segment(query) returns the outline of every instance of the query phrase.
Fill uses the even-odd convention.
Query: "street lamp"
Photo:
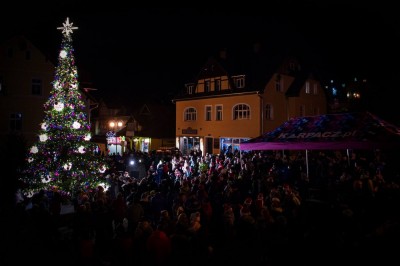
[[[114,131],[115,142],[116,148],[116,155],[118,152],[118,148],[117,144],[118,146],[117,135],[117,131],[121,128],[123,124],[122,121],[114,122],[116,121],[110,121],[109,125],[112,130],[113,131]],[[115,127],[115,131],[114,129]]]

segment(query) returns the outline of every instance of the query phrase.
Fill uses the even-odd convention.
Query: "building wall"
[[[40,124],[44,116],[44,110],[43,105],[49,96],[54,76],[55,67],[46,57],[43,53],[36,48],[33,44],[23,37],[15,37],[3,43],[0,47],[0,76],[2,80],[2,88],[5,92],[0,94],[0,135],[4,140],[4,136],[11,133],[10,126],[10,115],[13,113],[22,113],[22,128],[17,133],[22,135],[26,141],[28,146],[37,140],[37,133],[40,128]],[[41,95],[32,95],[32,79],[41,79],[42,91]]]
[[[304,84],[299,94],[299,97],[293,97],[289,98],[288,111],[289,109],[289,118],[292,118],[300,116],[310,116],[324,114],[328,112],[327,108],[328,108],[326,93],[322,87],[319,81],[312,79],[307,79],[310,85],[310,93],[306,93],[306,89]],[[304,114],[299,113],[301,108],[304,108]],[[317,91],[314,93],[314,85],[318,86],[317,87]]]
[[[312,79],[308,79],[305,81],[310,83],[310,93],[306,93],[305,83],[297,96],[286,97],[286,93],[291,84],[295,81],[293,76],[280,74],[281,82],[281,91],[277,91],[275,85],[276,79],[275,81],[276,75],[268,82],[265,88],[263,96],[263,132],[267,132],[272,130],[279,126],[288,119],[300,116],[306,116],[317,115],[327,113],[327,99],[326,94],[318,80]],[[273,115],[272,119],[268,119],[266,115],[266,105],[270,103],[273,107]],[[317,87],[317,92],[314,94],[314,83]],[[300,109],[304,107],[304,112],[302,115]]]
[[[240,147],[240,141],[256,137],[266,132],[272,131],[290,118],[301,116],[316,115],[327,113],[327,97],[319,81],[307,76],[305,72],[301,72],[301,68],[297,60],[289,59],[283,61],[281,65],[266,83],[264,88],[236,87],[232,89],[231,84],[238,86],[234,78],[246,78],[246,75],[233,76],[229,78],[225,75],[218,77],[218,73],[224,73],[220,68],[214,73],[208,70],[214,66],[219,67],[214,61],[209,61],[202,70],[200,76],[209,76],[195,81],[196,89],[192,93],[188,93],[185,98],[175,98],[176,108],[176,142],[183,154],[188,153],[187,148],[194,149],[199,146],[207,152],[219,153],[232,142],[232,148]],[[250,106],[251,114],[249,119],[233,120],[233,107],[237,104],[246,104]],[[197,112],[197,119],[193,121],[185,121],[185,112],[186,108],[195,108]],[[215,121],[215,108],[218,104],[223,106],[223,121]],[[212,106],[212,121],[205,121],[205,106]],[[221,81],[220,92],[215,92],[214,81],[220,79]],[[210,81],[209,91],[204,91],[204,85],[206,81]],[[306,94],[306,86],[307,82],[310,88]],[[267,106],[271,107],[269,113],[267,113]],[[212,145],[212,149],[207,148]],[[261,92],[257,92],[259,88]]]
[[[287,90],[294,80],[294,76],[284,75],[280,74],[281,86],[281,91],[277,91],[275,86],[276,80],[276,74],[268,81],[264,90],[263,99],[263,132],[267,132],[272,130],[280,125],[284,121],[286,121],[289,117],[289,103],[287,98],[285,94]],[[272,105],[273,111],[272,118],[268,119],[266,116],[266,105],[268,104]]]
[[[260,114],[261,98],[256,92],[251,94],[237,95],[229,95],[222,97],[181,101],[176,101],[176,134],[177,138],[187,137],[190,138],[199,138],[199,143],[201,143],[201,150],[207,149],[207,142],[205,138],[211,138],[218,143],[220,138],[235,138],[240,139],[256,137],[261,134],[261,118]],[[250,119],[233,120],[233,107],[238,104],[247,104],[250,108]],[[197,117],[196,121],[185,121],[184,118],[185,109],[193,106],[197,111]],[[216,121],[215,116],[215,107],[218,105],[222,105],[223,117],[221,121]],[[205,116],[205,106],[211,106],[212,108],[211,121],[206,121]],[[216,154],[220,152],[219,148],[216,146],[211,151]]]

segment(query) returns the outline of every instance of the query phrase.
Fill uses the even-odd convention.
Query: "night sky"
[[[252,47],[255,42],[282,49],[294,47],[304,58],[309,58],[316,63],[320,72],[330,77],[350,77],[354,75],[369,79],[373,84],[373,89],[390,94],[395,93],[399,56],[399,19],[393,6],[376,6],[364,4],[343,4],[327,1],[280,1],[280,4],[265,3],[261,6],[232,8],[227,10],[216,8],[158,8],[134,9],[121,5],[117,7],[85,6],[74,4],[74,2],[58,3],[42,6],[11,8],[0,17],[1,39],[17,34],[23,34],[32,39],[50,55],[56,57],[61,43],[61,31],[57,30],[68,16],[75,26],[80,27],[72,34],[79,75],[83,78],[92,80],[94,86],[103,94],[136,95],[151,92],[151,95],[172,95],[183,88],[185,83],[192,82],[209,56],[218,56],[219,51],[225,47],[228,51],[228,56],[233,56]],[[380,102],[393,101],[394,97],[378,98]]]

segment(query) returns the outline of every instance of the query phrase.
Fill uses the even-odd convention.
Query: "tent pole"
[[[307,178],[309,178],[309,171],[308,156],[308,151],[306,148],[306,168]]]
[[[241,159],[241,148],[240,147],[241,143],[241,139],[239,137],[239,162]]]

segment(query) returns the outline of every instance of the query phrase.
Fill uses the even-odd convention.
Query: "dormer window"
[[[220,79],[216,79],[215,81],[214,79],[214,91],[220,91],[221,89],[221,81]]]
[[[318,94],[318,86],[315,82],[313,85],[313,94],[316,95]]]
[[[233,79],[234,83],[236,88],[244,88],[245,86],[245,75],[242,75],[238,76],[234,76]]]
[[[204,87],[204,92],[206,92],[206,93],[210,91],[210,82],[208,79],[206,82],[205,80]]]
[[[310,88],[310,83],[308,80],[305,84],[305,92],[306,94],[310,94],[311,93]]]
[[[187,90],[187,94],[193,94],[194,92],[194,84],[187,84],[186,86]]]

